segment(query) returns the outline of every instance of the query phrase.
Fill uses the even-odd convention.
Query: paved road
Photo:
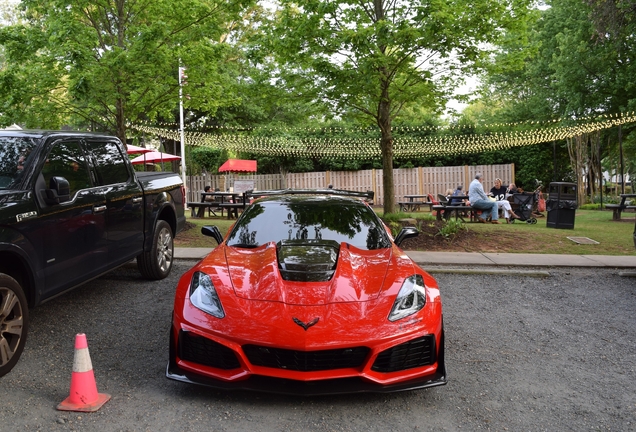
[[[160,283],[140,280],[135,269],[123,268],[33,310],[31,332],[22,360],[10,374],[0,379],[0,430],[13,431],[247,431],[394,431],[487,430],[533,431],[550,430],[635,430],[636,426],[636,279],[619,276],[619,269],[568,268],[550,269],[547,276],[519,274],[447,274],[442,267],[433,269],[442,289],[447,343],[448,386],[389,395],[366,394],[350,396],[296,398],[248,393],[226,393],[167,380],[164,376],[172,299],[177,278],[191,264],[179,261],[172,276]],[[112,399],[96,414],[56,412],[55,406],[68,396],[75,333],[86,332],[99,392],[111,393]]]

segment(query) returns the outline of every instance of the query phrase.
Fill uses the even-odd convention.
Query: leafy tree
[[[384,176],[383,183],[385,194],[384,212],[394,212],[393,155],[393,142],[392,123],[404,107],[416,101],[433,111],[441,109],[449,96],[459,73],[480,65],[486,53],[484,46],[497,40],[503,29],[515,26],[525,18],[527,2],[523,0],[479,0],[475,1],[455,0],[446,1],[428,0],[306,0],[302,2],[291,0],[279,0],[280,8],[274,22],[265,28],[270,31],[267,47],[277,54],[280,64],[277,78],[287,85],[293,85],[308,97],[331,102],[336,110],[353,109],[362,117],[372,120],[379,129]]]
[[[625,0],[562,0],[547,2],[549,7],[541,12],[528,31],[523,34],[511,33],[504,38],[486,81],[482,103],[495,109],[490,112],[491,118],[504,122],[515,122],[525,120],[542,120],[573,119],[605,113],[618,113],[636,109],[635,58],[636,52],[634,2]],[[600,137],[602,158],[618,154],[616,132],[609,130]],[[625,125],[623,129],[626,166],[632,166],[631,160],[635,158],[633,125]],[[557,179],[576,178],[578,174],[566,172],[562,166],[565,142],[557,143]],[[590,168],[598,163],[589,159]],[[551,147],[546,144],[544,148],[547,153]]]
[[[0,29],[0,42],[5,48],[7,58],[0,76],[2,122],[22,122],[28,126],[59,127],[66,123],[116,133],[122,140],[126,140],[126,123],[170,115],[177,103],[179,58],[187,67],[186,105],[212,113],[220,106],[233,103],[235,97],[222,85],[230,79],[232,49],[226,42],[232,23],[252,0],[161,0],[133,2],[122,0],[78,0],[70,3],[57,0],[22,0],[23,22]]]

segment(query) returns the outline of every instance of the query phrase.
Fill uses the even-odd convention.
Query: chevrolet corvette
[[[365,193],[330,190],[289,190],[266,192],[247,207],[225,236],[214,226],[203,227],[202,232],[216,240],[219,246],[181,277],[176,290],[169,344],[168,378],[223,389],[239,389],[298,395],[311,395],[368,392],[392,392],[419,389],[447,384],[444,357],[444,338],[441,297],[436,281],[409,258],[399,247],[402,241],[418,234],[416,228],[406,227],[395,237],[364,199]]]

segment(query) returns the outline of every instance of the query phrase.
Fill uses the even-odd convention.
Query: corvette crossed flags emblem
[[[319,321],[319,317],[314,318],[314,319],[307,323],[305,323],[299,319],[294,317],[293,319],[294,323],[295,323],[300,326],[306,331],[308,330],[308,328],[314,325]]]

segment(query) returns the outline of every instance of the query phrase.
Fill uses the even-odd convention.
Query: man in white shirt
[[[499,224],[498,217],[498,206],[496,201],[490,200],[483,189],[483,176],[481,173],[477,173],[474,180],[470,183],[469,190],[469,200],[472,207],[477,209],[482,210],[481,216],[476,219],[482,223],[486,223],[488,218],[491,217],[491,223],[495,224]]]

